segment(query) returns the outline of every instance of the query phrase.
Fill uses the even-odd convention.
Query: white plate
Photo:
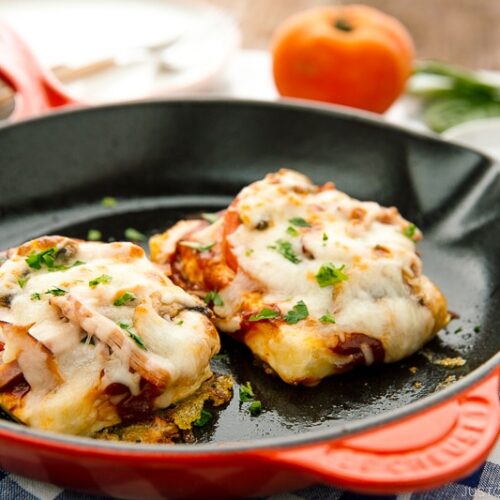
[[[48,67],[62,64],[76,65],[125,52],[123,49],[139,47],[178,37],[177,42],[163,52],[163,59],[176,70],[166,71],[159,70],[157,62],[151,60],[142,64],[127,65],[69,84],[67,89],[78,99],[88,102],[106,102],[140,98],[196,89],[208,82],[222,70],[239,45],[240,35],[236,22],[225,12],[200,1],[183,0],[1,0],[0,5],[0,17],[10,24],[29,44],[42,64]]]

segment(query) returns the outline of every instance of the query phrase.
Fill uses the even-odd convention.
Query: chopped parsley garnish
[[[297,227],[311,227],[311,224],[309,223],[304,219],[300,217],[295,217],[291,219],[289,219],[289,222],[293,225]]]
[[[329,264],[322,265],[318,272],[315,276],[318,283],[322,288],[339,283],[348,279],[348,275],[343,272],[345,265],[343,265],[337,268],[334,264],[328,263]]]
[[[17,279],[17,282],[20,287],[20,288],[24,288],[24,287],[29,279],[29,276],[25,276],[27,277],[21,277]]]
[[[183,241],[179,243],[180,245],[188,247],[196,251],[201,253],[202,252],[208,251],[215,245],[214,243],[203,245],[203,244],[199,242],[189,241]]]
[[[211,224],[215,223],[220,217],[217,213],[202,213],[202,218]]]
[[[461,327],[457,328],[454,332],[456,334],[460,333],[463,329],[461,328],[463,327]]]
[[[250,316],[247,321],[254,322],[264,320],[273,319],[277,318],[280,314],[275,310],[268,308],[263,308],[260,312],[255,315]]]
[[[323,242],[328,241],[328,236],[325,232],[324,234],[323,232],[322,239]]]
[[[180,321],[176,322],[177,327],[178,326],[182,326],[184,323],[184,321],[182,320],[178,320]]]
[[[262,404],[260,400],[256,400],[250,381],[248,381],[244,384],[240,385],[239,390],[239,396],[240,402],[245,403],[252,403],[248,407],[249,412],[254,416],[258,415],[262,410]]]
[[[302,320],[306,319],[309,313],[308,309],[305,303],[301,300],[289,311],[288,311],[284,317],[285,321],[289,324],[295,324]]]
[[[136,295],[131,292],[125,291],[120,297],[116,299],[113,303],[114,306],[122,306],[126,304],[127,302],[136,300]]]
[[[411,239],[413,238],[415,234],[417,229],[416,225],[411,223],[403,229],[403,233],[407,238]]]
[[[301,263],[301,260],[295,252],[292,247],[291,243],[287,241],[279,239],[277,240],[275,245],[268,247],[275,250],[288,260],[295,264]]]
[[[102,232],[96,229],[90,229],[87,234],[87,240],[92,241],[98,241],[102,239]]]
[[[210,291],[205,295],[204,300],[207,305],[213,304],[215,306],[223,306],[224,304],[223,300],[222,299],[219,294],[215,291]]]
[[[287,233],[293,237],[297,237],[301,234],[294,228],[295,227],[289,226],[286,231]]]
[[[30,297],[30,298],[32,301],[36,301],[41,300],[41,294],[39,293],[32,293]]]
[[[44,251],[36,253],[32,251],[25,260],[29,267],[39,270],[43,265],[49,268],[53,267],[55,264],[55,257],[57,250],[55,246]]]
[[[134,228],[127,228],[124,233],[125,240],[126,239],[130,241],[146,241],[146,238],[147,239],[145,235]]]
[[[254,250],[250,248],[245,250],[245,256],[249,257],[250,256],[254,253]]]
[[[90,288],[94,288],[98,286],[100,284],[107,284],[112,281],[112,277],[106,274],[103,274],[94,279],[89,281],[89,286]]]
[[[69,292],[67,292],[67,291],[58,287],[53,287],[53,288],[48,290],[43,293],[48,294],[55,296],[62,296]]]
[[[202,427],[206,425],[213,417],[212,413],[206,410],[202,409],[201,413],[199,418],[193,422],[193,425],[197,427]]]
[[[84,264],[84,262],[78,260],[69,266],[65,265],[56,265],[56,261],[59,250],[55,246],[44,251],[36,253],[32,251],[30,254],[25,260],[29,267],[34,269],[39,270],[44,266],[51,272],[60,271],[64,271],[76,266]]]
[[[474,328],[474,332],[477,333],[479,333],[481,330],[481,325],[476,325]]]
[[[255,400],[250,404],[249,409],[250,413],[254,416],[256,416],[260,414],[262,410],[262,404],[260,400]]]
[[[129,336],[141,349],[146,350],[148,350],[147,349],[143,341],[139,335],[138,335],[133,331],[131,326],[126,323],[120,322],[119,321],[118,326],[121,328],[126,331]]]
[[[336,321],[334,317],[331,313],[326,313],[326,314],[322,316],[319,318],[320,322],[325,323],[336,323]]]
[[[116,198],[107,196],[109,197],[104,197],[101,201],[101,205],[105,207],[110,208],[114,207],[117,205],[117,201]]]
[[[239,390],[239,397],[241,402],[249,402],[254,400],[255,396],[250,381],[248,381],[244,384],[240,385]]]

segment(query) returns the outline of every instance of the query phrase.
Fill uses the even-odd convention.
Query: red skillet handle
[[[500,367],[496,372],[474,388],[439,406],[394,424],[343,440],[287,450],[278,450],[268,455],[269,459],[290,465],[304,473],[308,473],[314,480],[365,493],[382,493],[389,494],[434,488],[472,473],[485,460],[497,440],[500,427],[500,407],[498,394],[500,373]]]
[[[9,119],[14,120],[33,116],[44,112],[52,108],[67,105],[78,104],[73,98],[66,94],[60,82],[48,71],[41,67],[31,51],[20,37],[8,26],[0,20],[0,77],[10,85],[16,93],[16,101],[15,110]]]

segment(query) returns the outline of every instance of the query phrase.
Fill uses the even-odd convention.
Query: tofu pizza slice
[[[422,263],[414,244],[423,236],[416,227],[401,216],[395,207],[385,208],[374,202],[359,201],[336,189],[332,182],[318,187],[300,173],[283,169],[243,189],[227,209],[212,223],[202,220],[182,220],[163,234],[154,236],[150,242],[153,261],[164,266],[166,273],[184,289],[202,296],[214,311],[218,328],[245,343],[257,358],[289,384],[317,385],[323,377],[347,371],[355,366],[397,361],[417,351],[449,321],[446,298],[422,272]]]
[[[174,284],[148,259],[141,247],[125,242],[108,243],[88,242],[53,235],[34,240],[8,251],[0,268],[0,405],[20,422],[32,427],[71,434],[90,436],[101,429],[120,423],[128,424],[151,416],[155,410],[166,407],[191,395],[212,375],[209,360],[219,349],[219,336],[209,318],[212,314],[201,300],[190,295]]]

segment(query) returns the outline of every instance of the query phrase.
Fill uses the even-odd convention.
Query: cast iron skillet
[[[0,134],[0,210],[0,247],[6,248],[45,234],[58,234],[85,239],[89,229],[99,229],[107,240],[121,240],[125,229],[131,226],[149,235],[162,231],[180,219],[224,208],[242,187],[283,166],[308,174],[317,184],[333,179],[339,188],[357,198],[397,206],[405,217],[420,226],[426,238],[419,246],[423,256],[424,272],[441,287],[449,302],[449,308],[460,315],[424,349],[431,356],[438,358],[463,356],[466,365],[452,369],[440,366],[419,353],[399,363],[380,366],[325,380],[316,389],[291,387],[255,367],[248,349],[225,338],[223,350],[230,360],[214,362],[214,370],[233,373],[237,382],[250,381],[265,410],[257,419],[241,409],[237,397],[217,415],[215,425],[199,432],[200,443],[296,435],[311,430],[333,430],[350,422],[398,409],[432,394],[452,379],[461,379],[494,358],[500,348],[500,283],[499,192],[498,167],[479,153],[334,110],[279,104],[249,102],[188,100],[114,106],[53,115],[3,129]],[[104,208],[99,201],[107,195],[119,199],[116,208]]]
[[[500,248],[500,185],[498,165],[477,152],[393,127],[369,117],[324,107],[299,104],[190,99],[137,103],[58,113],[0,129],[0,248],[6,248],[47,233],[85,238],[89,229],[98,229],[109,239],[122,240],[125,228],[133,227],[149,235],[164,230],[179,219],[223,208],[242,187],[283,166],[308,174],[317,184],[333,179],[339,188],[357,198],[397,206],[404,216],[422,228],[426,240],[420,245],[426,274],[444,290],[451,310],[461,315],[421,352],[397,364],[379,366],[328,379],[313,389],[291,387],[255,368],[248,349],[224,338],[223,349],[229,360],[214,362],[214,371],[232,373],[236,379],[235,396],[227,407],[216,413],[214,424],[197,431],[198,445],[172,447],[106,443],[45,433],[0,420],[0,466],[62,484],[103,491],[109,480],[94,479],[121,459],[123,463],[117,488],[111,493],[125,495],[121,488],[127,473],[140,471],[157,488],[164,488],[152,465],[161,460],[163,473],[169,469],[168,486],[186,487],[185,462],[201,476],[210,466],[219,467],[204,487],[204,493],[261,493],[275,491],[291,484],[273,477],[273,486],[257,484],[250,471],[284,473],[276,464],[284,460],[298,468],[316,471],[320,478],[374,491],[410,488],[425,482],[398,482],[375,471],[371,482],[359,487],[359,477],[369,476],[368,467],[359,467],[358,483],[348,483],[346,471],[329,475],[318,465],[304,464],[308,453],[292,459],[293,451],[333,441],[389,422],[397,437],[395,421],[453,398],[457,407],[467,400],[459,394],[499,369],[500,270],[496,264]],[[489,411],[493,424],[476,409],[475,423],[489,435],[475,461],[484,456],[498,431],[498,408],[496,378],[490,384]],[[250,381],[265,410],[254,418],[238,401],[236,384]],[[70,456],[78,456],[86,471],[92,470],[93,482],[82,482],[73,469],[65,476],[42,475],[57,468]],[[223,462],[233,455],[240,457],[230,467],[246,467],[246,482],[232,483]],[[462,356],[466,365],[451,370],[428,360]],[[465,465],[445,474],[435,474],[432,480],[436,484],[465,472]],[[119,202],[115,208],[105,208],[100,202],[104,196],[115,196]],[[32,451],[43,466],[27,465],[26,449]],[[60,93],[51,94],[51,100],[38,93],[50,105],[65,102]],[[143,492],[137,484],[126,496],[140,496]],[[429,429],[413,427],[412,433],[428,434]],[[106,456],[105,465],[91,461]],[[483,397],[477,394],[470,399],[478,402]],[[315,455],[319,465],[324,456]]]

